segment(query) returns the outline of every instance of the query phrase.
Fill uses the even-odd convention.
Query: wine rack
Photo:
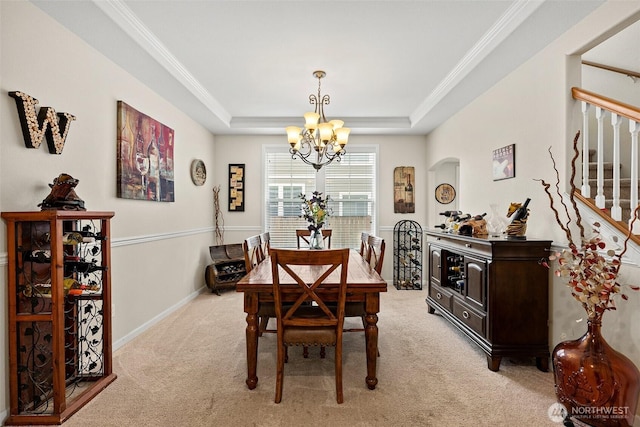
[[[397,223],[394,228],[394,286],[398,289],[414,289],[418,290],[422,289],[422,243],[423,237],[422,228],[417,222],[409,220],[404,220]]]
[[[447,253],[446,258],[446,262],[447,274],[444,286],[449,287],[459,293],[463,293],[464,289],[465,276],[464,267],[464,257],[455,253]]]
[[[227,289],[234,288],[236,283],[246,274],[245,260],[242,245],[237,243],[209,247],[211,259],[213,263],[207,266],[205,270],[205,282],[210,290],[220,296],[220,289]]]
[[[10,412],[5,425],[43,425],[60,424],[83,406],[117,377],[112,371],[110,248],[110,218],[114,217],[114,212],[100,212],[46,210],[39,212],[3,212],[2,217],[7,225],[8,277],[9,370]]]

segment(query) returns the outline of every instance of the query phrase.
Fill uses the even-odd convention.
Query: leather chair
[[[342,341],[349,255],[349,249],[314,251],[304,251],[281,249],[271,249],[271,255],[274,299],[277,323],[277,362],[275,403],[281,403],[284,377],[284,366],[288,346],[335,346],[335,374],[337,403],[343,403],[342,370]],[[285,291],[280,283],[280,268],[295,280],[299,296],[291,306],[284,306],[283,302]],[[337,292],[337,301],[335,312],[329,308],[324,298],[327,294],[322,291],[329,290],[335,295],[335,281],[329,288],[324,282],[331,273],[339,270],[340,283]],[[323,268],[312,270],[318,274],[310,280],[314,282],[309,284],[309,278],[301,278],[296,272],[296,266],[310,266],[323,266]],[[291,287],[287,285],[289,291],[286,295],[291,295]]]

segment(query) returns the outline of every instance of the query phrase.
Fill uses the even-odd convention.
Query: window
[[[331,197],[330,207],[332,211],[327,227],[332,229],[332,248],[344,247],[359,248],[362,231],[373,233],[375,229],[376,195],[377,147],[349,147],[347,154],[338,162],[325,166],[318,172],[312,167],[297,159],[293,159],[285,147],[265,147],[264,153],[265,163],[265,229],[270,232],[272,247],[296,247],[295,230],[304,228],[308,225],[301,215],[299,194],[303,193],[309,196],[315,190]]]

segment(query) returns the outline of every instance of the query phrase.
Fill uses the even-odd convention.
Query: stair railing
[[[589,109],[594,106],[597,126],[596,152],[597,156],[595,204],[600,209],[605,209],[604,176],[604,120],[606,114],[610,114],[612,130],[613,130],[612,153],[613,172],[612,205],[610,211],[610,217],[616,221],[622,221],[622,209],[620,197],[620,171],[621,165],[620,148],[620,128],[624,118],[628,120],[629,130],[631,141],[629,149],[630,163],[630,197],[628,209],[632,212],[638,204],[638,134],[640,130],[640,109],[598,94],[574,87],[571,92],[574,99],[581,101],[583,124],[582,137],[583,135],[582,178],[581,192],[584,197],[592,198],[589,183],[590,142],[589,127]],[[629,218],[630,225],[633,218]]]

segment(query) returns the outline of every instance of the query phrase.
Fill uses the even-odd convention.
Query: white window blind
[[[374,222],[376,185],[376,152],[348,152],[340,162],[326,169],[324,183],[325,193],[331,196],[330,206],[333,212],[329,221],[332,229],[332,247],[342,247],[359,248],[362,231],[372,233],[375,228]]]
[[[332,211],[326,226],[332,229],[332,248],[350,247],[359,249],[361,232],[366,231],[371,233],[375,230],[377,151],[375,147],[371,148],[360,147],[356,150],[349,150],[340,162],[334,162],[318,171],[298,159],[293,159],[288,151],[279,147],[269,147],[264,150],[265,163],[265,222],[264,227],[270,234],[272,247],[296,247],[295,229],[306,229],[308,224],[301,216],[299,193],[303,193],[310,197],[314,190],[330,196],[332,200],[329,205]]]

